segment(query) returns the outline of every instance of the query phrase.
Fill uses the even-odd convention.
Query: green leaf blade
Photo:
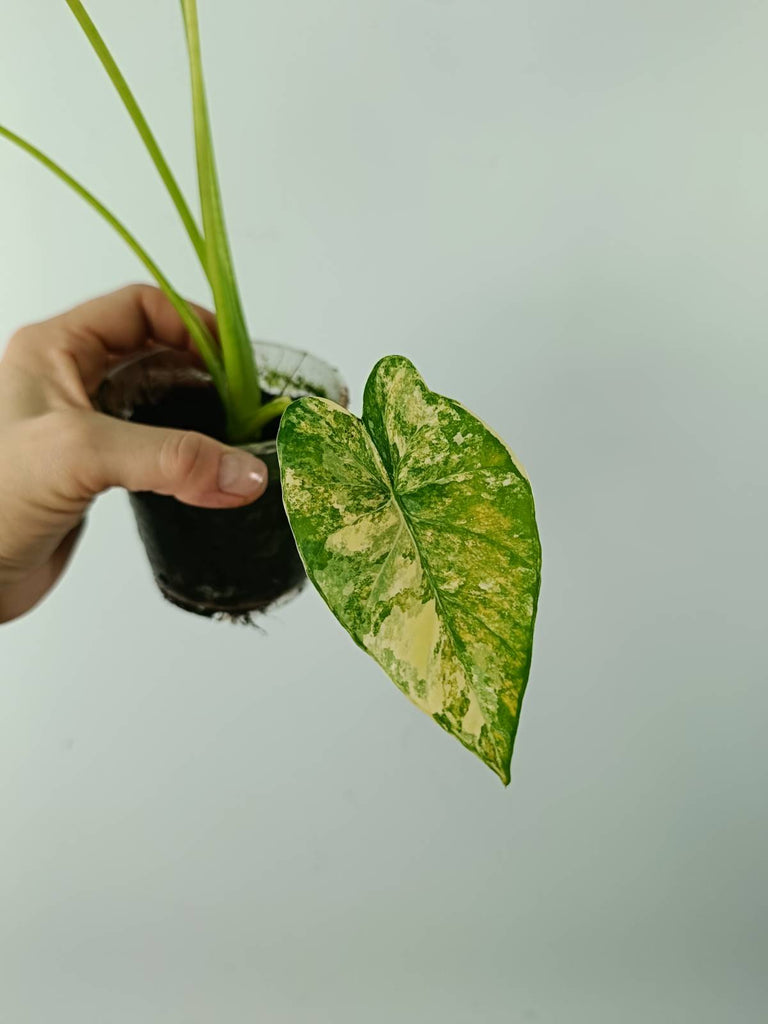
[[[366,386],[362,421],[324,399],[307,398],[292,404],[284,414],[278,439],[285,504],[308,575],[351,637],[381,665],[400,689],[418,706],[488,764],[506,784],[522,698],[528,677],[540,576],[540,549],[530,485],[513,455],[494,433],[460,404],[430,391],[408,359],[391,355],[377,363]]]
[[[207,273],[205,243],[196,221],[157,141],[134,95],[101,34],[80,0],[65,0],[109,77],[137,130],[175,206],[205,272]]]
[[[218,347],[208,328],[186,301],[180,295],[137,239],[113,213],[95,196],[63,168],[38,148],[21,136],[0,124],[0,137],[5,138],[49,170],[79,196],[106,221],[131,249],[154,278],[176,310],[200,353],[223,400],[227,399],[227,383],[218,355]]]

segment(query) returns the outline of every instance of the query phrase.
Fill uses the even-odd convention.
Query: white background
[[[432,386],[478,411],[518,452],[533,480],[546,562],[534,658],[509,789],[409,703],[343,632],[314,592],[266,620],[263,633],[199,620],[165,605],[155,590],[123,493],[100,499],[70,574],[39,611],[0,630],[0,1021],[4,1024],[390,1024],[606,1024],[759,1022],[765,1019],[768,899],[765,468],[768,295],[768,10],[761,2],[697,0],[201,0],[205,55],[225,198],[253,334],[309,348],[343,368],[357,409],[366,373],[382,353],[408,354]],[[0,18],[0,118],[50,151],[120,213],[184,292],[206,299],[188,244],[118,101],[63,1],[3,2]],[[0,147],[0,334],[143,276],[132,255],[79,200],[8,145]],[[90,6],[190,193],[194,185],[186,70],[178,3],[93,1]]]

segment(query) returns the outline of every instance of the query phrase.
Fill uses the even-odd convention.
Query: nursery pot
[[[307,581],[283,505],[275,438],[278,420],[266,426],[263,440],[240,446],[265,461],[269,471],[269,485],[261,498],[244,507],[222,510],[203,509],[181,503],[177,499],[148,492],[131,493],[129,498],[157,585],[164,596],[175,605],[198,614],[248,621],[254,612],[262,612],[297,595]],[[102,412],[135,422],[200,432],[225,441],[225,411],[208,373],[189,358],[166,350],[142,357],[113,371],[101,386],[95,403]],[[316,356],[286,346],[257,342],[254,346],[265,402],[278,395],[320,395],[347,407],[347,388],[337,371]]]

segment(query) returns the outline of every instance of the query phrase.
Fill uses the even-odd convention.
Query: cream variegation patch
[[[362,517],[336,531],[327,538],[326,545],[329,551],[341,554],[351,555],[368,550],[378,542],[379,534],[374,524],[369,517]]]

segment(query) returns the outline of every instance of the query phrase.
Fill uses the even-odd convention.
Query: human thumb
[[[211,508],[233,508],[249,503],[262,495],[268,483],[268,468],[262,460],[241,449],[230,447],[200,433],[134,424],[98,413],[83,416],[81,444],[70,445],[69,458],[75,478],[86,491],[83,497],[91,497],[113,486],[119,486],[131,491],[151,491],[164,495],[170,495],[187,504]]]

